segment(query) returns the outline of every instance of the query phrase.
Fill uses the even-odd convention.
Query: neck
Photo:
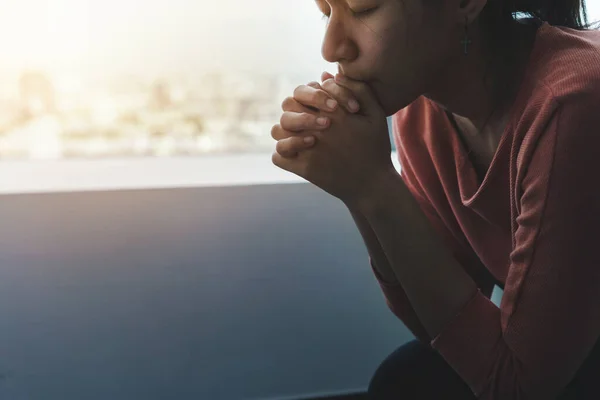
[[[535,35],[535,30],[518,23],[513,23],[507,32],[501,48],[492,45],[486,40],[480,25],[474,23],[470,28],[471,44],[468,51],[468,55],[458,54],[446,67],[444,73],[436,86],[436,90],[425,95],[460,118],[468,121],[478,131],[493,129],[494,121],[505,121],[509,106],[513,102],[516,90],[520,84],[520,76],[524,71]]]

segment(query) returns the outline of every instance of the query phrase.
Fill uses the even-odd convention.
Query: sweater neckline
[[[444,113],[448,124],[451,130],[451,143],[457,161],[456,165],[460,195],[463,205],[470,206],[479,198],[489,185],[502,170],[503,162],[509,149],[514,128],[519,120],[523,110],[524,104],[529,96],[530,79],[540,58],[539,54],[543,47],[543,40],[550,25],[546,22],[542,22],[536,32],[533,45],[526,64],[522,80],[513,103],[509,108],[509,117],[508,122],[501,136],[499,143],[489,166],[481,180],[469,156],[468,150],[460,138],[449,116]]]

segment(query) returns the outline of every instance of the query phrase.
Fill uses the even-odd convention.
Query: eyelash
[[[377,6],[373,8],[361,11],[355,12],[357,11],[351,11],[354,17],[359,17],[366,16],[376,10]],[[329,21],[330,17],[329,15],[325,14],[323,14],[322,19],[324,21]]]
[[[357,12],[353,11],[352,12],[352,13],[355,17],[366,16],[371,13],[377,9],[377,7],[373,7],[375,8],[372,8]]]

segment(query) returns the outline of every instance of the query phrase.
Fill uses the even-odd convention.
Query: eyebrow
[[[315,0],[315,2],[317,6],[321,12],[325,13],[325,11],[322,11],[326,8],[324,7],[329,7],[328,3],[327,5],[325,1],[326,0]]]
[[[327,1],[337,2],[335,1],[346,2],[347,4],[348,0],[329,0]],[[315,0],[316,3],[321,4],[319,3],[323,3],[326,1],[324,0]]]
[[[323,5],[326,5],[326,0],[315,0],[315,2],[319,8],[320,7]],[[350,5],[348,4],[348,0],[327,0],[327,1],[335,3],[336,2],[346,3],[346,5]],[[361,4],[361,1],[359,0],[358,3]],[[366,2],[364,1],[366,0],[362,0],[362,3]]]
[[[348,0],[327,0],[334,3],[337,2],[342,2],[347,4],[348,2]],[[324,0],[315,0],[315,1],[318,5],[327,2]]]

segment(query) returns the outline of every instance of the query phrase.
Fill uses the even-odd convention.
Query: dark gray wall
[[[367,252],[347,210],[339,202],[310,184],[282,184],[260,186],[47,194],[9,195],[0,198],[0,399],[18,400],[233,399],[273,399],[328,392],[341,392],[364,388],[378,363],[397,346],[413,337],[390,313],[367,264]]]

